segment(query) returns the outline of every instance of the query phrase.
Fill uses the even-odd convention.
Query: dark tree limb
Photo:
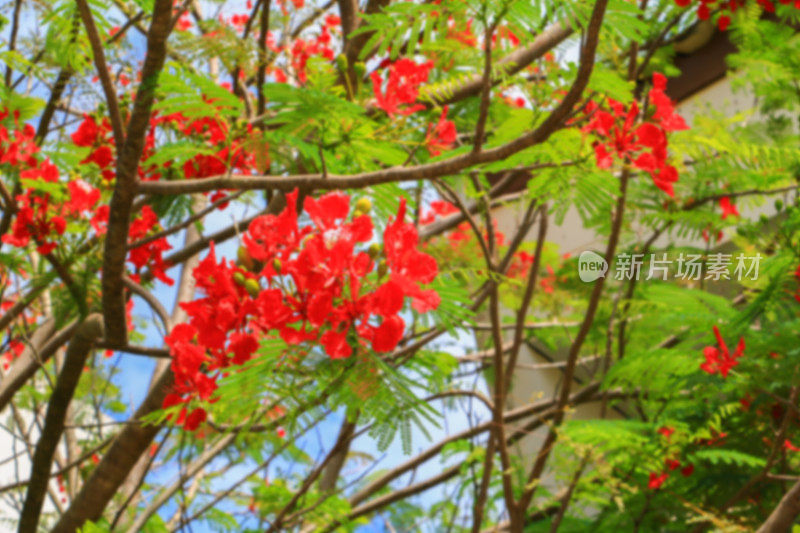
[[[97,73],[104,92],[114,139],[116,146],[122,146],[124,141],[122,119],[115,89],[110,77],[109,70],[105,57],[102,40],[99,35],[91,10],[86,0],[76,0],[77,7],[89,40]]]
[[[796,482],[784,496],[763,524],[758,528],[757,533],[787,533],[791,530],[795,520],[800,512],[800,482]]]
[[[145,453],[161,427],[156,425],[145,425],[140,422],[141,418],[161,408],[163,399],[172,383],[172,372],[163,372],[132,418],[132,423],[128,424],[118,433],[107,452],[93,471],[71,503],[70,507],[62,515],[52,530],[53,533],[73,533],[88,520],[97,520],[129,473],[131,468],[141,455]]]
[[[7,406],[14,396],[36,372],[39,368],[51,358],[56,351],[68,341],[76,331],[79,325],[79,321],[74,321],[55,333],[53,328],[54,322],[46,323],[41,327],[44,334],[40,334],[39,329],[34,334],[31,343],[14,362],[10,370],[0,383],[0,413]]]
[[[85,319],[78,328],[68,347],[65,359],[55,387],[49,401],[44,425],[33,456],[30,479],[24,505],[20,518],[18,530],[22,533],[36,531],[51,472],[53,457],[64,429],[65,417],[87,359],[95,343],[103,335],[103,324],[101,314],[92,314]]]
[[[151,24],[147,38],[147,50],[141,73],[142,80],[137,92],[123,144],[118,146],[118,156],[116,170],[116,183],[110,202],[110,210],[102,270],[102,304],[107,340],[122,345],[127,344],[127,328],[125,316],[125,303],[123,278],[132,205],[135,196],[139,161],[143,153],[145,137],[149,127],[150,117],[159,75],[163,67],[167,52],[166,42],[172,27],[172,2],[168,0],[155,0]]]
[[[353,421],[345,419],[342,424],[337,441],[345,443],[332,458],[330,462],[323,471],[319,486],[320,492],[328,492],[334,490],[342,468],[345,463],[356,427],[357,415]]]

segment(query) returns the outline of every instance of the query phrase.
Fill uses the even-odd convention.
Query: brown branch
[[[168,0],[155,0],[151,23],[147,38],[147,50],[141,73],[142,80],[137,92],[123,144],[119,147],[116,171],[116,182],[109,206],[110,210],[102,268],[102,304],[107,340],[122,345],[127,344],[127,329],[125,317],[125,301],[122,277],[125,271],[126,248],[132,205],[136,191],[138,165],[143,152],[145,138],[149,125],[151,111],[159,76],[164,64],[166,55],[166,41],[171,29],[172,2]]]
[[[285,207],[285,198],[283,194],[273,195],[272,200],[266,209],[234,224],[207,236],[202,236],[164,258],[165,263],[172,265],[180,264],[207,248],[208,248],[211,242],[218,243],[225,241],[237,235],[246,231],[254,219],[265,214],[275,214]],[[147,271],[141,277],[143,281],[150,281],[153,277],[151,272]]]
[[[73,467],[79,466],[91,457],[91,456],[105,448],[112,440],[108,438],[97,445],[89,449],[73,460],[50,474],[50,478],[60,476],[75,468]],[[27,486],[31,480],[25,480],[23,481],[19,481],[0,487],[0,494]]]
[[[492,80],[492,85],[496,85],[502,80],[521,71],[536,60],[541,58],[550,50],[557,46],[573,34],[573,29],[560,22],[554,24],[543,31],[528,46],[516,50],[496,62],[496,70],[501,70],[496,78]],[[441,106],[457,102],[466,98],[480,94],[483,86],[483,77],[478,75],[464,83],[446,96],[433,95],[432,99],[434,103]]]
[[[167,349],[140,346],[130,345],[120,346],[110,343],[100,342],[96,344],[98,348],[110,350],[148,357],[164,359],[171,359],[170,353]]]
[[[103,335],[102,317],[98,314],[89,315],[78,328],[68,347],[65,359],[56,384],[48,404],[44,427],[38,440],[32,462],[30,478],[26,497],[19,523],[19,531],[23,533],[37,530],[42,506],[50,477],[53,456],[64,429],[64,419],[81,375],[85,362],[93,347],[95,341]]]
[[[143,288],[143,287],[126,276],[124,276],[123,281],[124,285],[135,294],[141,297],[159,317],[164,327],[165,334],[171,330],[172,326],[170,317],[166,310],[157,298],[150,292]]]
[[[52,529],[53,533],[73,533],[83,525],[85,521],[99,519],[103,511],[129,473],[131,467],[146,450],[161,427],[156,425],[145,425],[139,422],[142,418],[161,408],[163,399],[172,383],[172,372],[164,372],[134,414],[131,421],[117,434],[108,451],[86,481],[67,509]]]
[[[594,55],[597,44],[597,37],[594,25],[596,21],[594,13],[591,30],[581,54],[581,60],[577,75],[570,89],[562,100],[536,129],[506,144],[476,153],[472,152],[441,161],[409,167],[396,167],[352,175],[308,174],[289,176],[261,176],[233,177],[225,175],[187,181],[161,182],[147,182],[139,184],[138,192],[153,194],[184,194],[190,192],[205,192],[218,189],[273,189],[283,191],[290,191],[296,188],[306,191],[357,188],[384,183],[431,179],[454,174],[474,165],[499,161],[527,148],[544,142],[566,120],[585,89],[594,66]],[[607,0],[600,0],[595,10],[602,18]]]
[[[573,382],[579,354],[594,321],[594,317],[602,294],[605,278],[601,278],[596,281],[592,291],[584,319],[571,345],[562,379],[562,387],[559,400],[559,410],[539,451],[526,483],[527,488],[520,497],[519,512],[523,514],[530,503],[537,488],[535,481],[539,480],[557,437],[556,428],[562,423],[569,400],[569,395]],[[624,218],[624,210],[629,172],[623,171],[620,182],[620,193],[613,219],[611,233],[605,255],[606,261],[611,262],[617,246]]]
[[[210,447],[206,448],[200,456],[188,466],[186,470],[179,476],[177,480],[170,485],[149,503],[148,507],[144,511],[138,512],[134,520],[125,530],[132,532],[141,531],[148,520],[180,489],[187,480],[191,479],[199,473],[201,469],[215,458],[236,439],[236,434],[231,433],[223,436]]]
[[[327,466],[323,471],[319,486],[319,490],[324,493],[334,490],[342,468],[344,465],[356,427],[357,416],[357,412],[353,420],[351,421],[345,418],[340,429],[337,441],[346,443],[340,448]]]
[[[5,408],[14,396],[44,363],[48,361],[58,349],[72,337],[79,325],[79,321],[73,321],[54,334],[47,325],[42,326],[46,334],[42,335],[35,332],[30,346],[26,347],[22,354],[14,362],[10,370],[0,383],[0,413]],[[38,344],[41,339],[42,345]]]
[[[708,196],[695,200],[689,199],[682,208],[684,210],[691,210],[710,202],[717,201],[723,198],[727,197],[732,199],[740,197],[755,195],[770,195],[793,191],[799,189],[800,185],[794,185],[766,190],[757,189],[753,189],[716,194]]]
[[[290,512],[294,510],[298,502],[309,490],[320,475],[325,471],[326,467],[345,453],[353,436],[355,423],[353,423],[353,429],[349,428],[350,422],[345,420],[334,445],[320,465],[318,465],[304,481],[300,488],[296,491],[290,500],[281,510],[272,521],[267,533],[272,533],[280,531],[284,520]]]
[[[562,497],[558,511],[551,521],[550,533],[557,533],[559,527],[565,515],[575,489],[590,458],[590,454],[587,453],[582,460],[571,481],[564,496]]]
[[[769,516],[759,528],[756,533],[770,533],[787,532],[791,530],[794,522],[800,511],[800,482],[796,482],[784,496]]]
[[[103,48],[103,43],[100,37],[90,8],[86,0],[75,0],[91,47],[96,70],[104,92],[107,106],[109,111],[108,116],[112,126],[113,135],[116,146],[122,146],[124,141],[123,132],[122,118],[114,86],[109,74],[109,69],[107,65]]]
[[[19,26],[19,20],[22,0],[15,0],[12,18],[12,23],[11,27],[8,47],[8,51],[11,52],[15,51],[16,47],[16,43]],[[5,85],[6,87],[10,86],[13,71],[11,65],[11,61],[9,61],[6,66],[5,77]]]
[[[132,250],[153,242],[161,238],[169,236],[181,230],[186,228],[196,221],[200,220],[221,205],[234,200],[240,197],[244,191],[239,191],[219,199],[209,205],[200,211],[190,216],[185,220],[180,223],[134,242],[127,245],[127,250]]]
[[[258,49],[258,67],[256,83],[257,95],[257,107],[256,109],[257,115],[264,115],[266,107],[266,98],[264,92],[264,86],[266,78],[267,60],[267,52],[266,43],[268,35],[270,19],[271,0],[259,0],[262,4],[259,22]]]
[[[488,421],[450,436],[440,441],[423,452],[399,465],[393,469],[374,480],[368,485],[360,490],[350,498],[350,504],[355,507],[359,505],[392,481],[438,455],[447,444],[461,440],[471,438],[489,430],[493,422]],[[504,415],[504,422],[509,424],[536,414],[541,416],[556,405],[556,400],[543,400],[508,411]],[[572,404],[590,401],[599,388],[597,383],[587,385],[584,389],[573,394],[571,400]]]
[[[547,436],[539,451],[529,476],[527,486],[519,500],[518,512],[523,516],[533,497],[536,487],[534,483],[531,487],[531,482],[540,478],[556,438],[555,430],[563,419],[565,409],[569,401],[569,397],[579,353],[592,325],[602,292],[605,278],[600,278],[594,285],[584,320],[571,345],[563,377],[558,410]],[[598,0],[595,4],[590,20],[581,54],[579,72],[584,71],[588,79],[594,60],[599,38],[599,34],[608,0]],[[629,173],[624,171],[620,181],[620,193],[605,256],[610,263],[616,248],[622,226]]]
[[[352,498],[350,502],[353,508],[348,516],[350,520],[372,513],[388,505],[438,485],[461,473],[462,464],[457,464],[443,471],[438,475],[421,482],[382,496],[361,505]],[[508,446],[512,444],[542,425],[549,418],[558,413],[556,401],[542,402],[547,405],[550,409],[539,409],[539,415],[525,426],[508,437]],[[376,483],[388,477],[392,480],[425,461],[418,461],[419,457],[407,462],[369,485],[371,494],[384,487],[387,482],[375,487]],[[601,397],[598,393],[599,383],[593,383],[573,395],[571,403],[575,404],[596,401]],[[442,446],[447,443],[476,435],[489,430],[491,422],[487,422],[440,442]],[[516,420],[530,414],[531,406],[526,406],[509,412],[508,421]],[[630,392],[615,392],[613,396],[619,398],[632,396]],[[323,531],[327,533],[334,530],[338,523],[334,523]],[[362,495],[368,489],[364,489],[357,494],[361,496],[360,502],[370,495]],[[439,448],[430,455],[430,458],[438,454]],[[552,513],[558,509],[554,508]],[[526,415],[521,414],[526,411]],[[438,443],[435,448],[439,447]]]
[[[482,145],[484,141],[485,129],[490,103],[490,95],[492,84],[492,39],[497,23],[486,27],[484,34],[484,64],[481,82],[480,105],[478,119],[475,127],[473,145],[473,151],[477,152],[481,150]]]

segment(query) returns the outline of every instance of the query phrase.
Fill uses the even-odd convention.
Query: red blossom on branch
[[[656,490],[661,488],[661,487],[668,477],[668,472],[663,472],[658,474],[651,472],[649,475],[648,488],[652,490]]]
[[[719,199],[719,205],[722,212],[721,216],[723,220],[729,216],[740,216],[737,207],[731,202],[730,198],[726,196]]]
[[[383,235],[383,267],[376,263],[377,254],[361,250],[373,237],[372,219],[364,212],[370,209],[368,200],[350,214],[350,197],[334,191],[316,199],[312,197],[305,198],[304,209],[312,224],[300,225],[296,208],[298,192],[287,194],[287,206],[280,214],[257,217],[242,237],[239,265],[217,258],[213,244],[209,253],[193,271],[197,286],[206,296],[182,305],[189,318],[187,323],[177,325],[165,340],[171,350],[175,387],[164,407],[185,404],[196,398],[212,402],[217,379],[226,368],[247,362],[258,348],[260,337],[278,337],[291,346],[301,346],[306,353],[319,348],[331,359],[348,358],[357,350],[383,353],[394,350],[405,333],[405,323],[400,314],[408,300],[415,311],[422,313],[436,309],[440,300],[436,291],[421,287],[436,278],[438,269],[434,258],[418,249],[419,241],[415,226],[405,221],[406,205],[402,199],[395,219],[387,225]],[[190,415],[175,422],[185,425],[198,419]]]
[[[448,106],[444,106],[438,122],[434,125],[429,125],[428,131],[425,142],[431,156],[436,156],[440,155],[442,150],[447,150],[451,148],[455,142],[457,137],[456,127],[454,123],[446,118],[448,110]]]
[[[740,338],[739,342],[733,354],[731,354],[722,337],[717,326],[713,325],[713,330],[718,342],[718,347],[708,346],[704,349],[705,362],[700,365],[701,370],[713,375],[718,372],[724,378],[728,376],[729,370],[738,365],[738,360],[743,354],[745,347],[744,337]]]
[[[590,122],[583,128],[584,132],[595,134],[598,138],[594,145],[597,166],[601,168],[610,168],[617,159],[636,168],[650,173],[655,185],[670,196],[674,196],[673,185],[678,179],[678,173],[674,166],[667,164],[667,133],[688,128],[683,119],[675,112],[673,104],[666,94],[666,78],[656,72],[653,76],[653,87],[649,93],[649,99],[656,108],[650,120],[640,123],[640,111],[636,102],[632,102],[628,108],[613,99],[608,99],[610,111],[606,111],[593,102],[588,105],[586,111],[591,117]]]
[[[409,115],[425,107],[421,104],[413,104],[417,99],[420,85],[427,82],[429,73],[433,66],[433,62],[429,61],[419,64],[409,58],[402,58],[388,66],[388,77],[384,80],[379,72],[375,71],[371,75],[375,100],[378,107],[383,110],[391,117],[396,114]]]

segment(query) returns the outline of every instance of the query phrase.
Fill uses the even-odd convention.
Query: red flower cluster
[[[648,488],[652,490],[658,490],[669,477],[669,472],[680,468],[681,464],[679,460],[667,458],[665,462],[667,469],[657,474],[653,472],[649,473]],[[689,464],[680,469],[681,474],[685,477],[690,476],[694,470],[694,464]]]
[[[245,143],[253,131],[249,124],[245,135],[237,138],[232,138],[230,125],[223,119],[208,116],[189,120],[180,113],[177,113],[155,119],[156,124],[166,123],[185,137],[193,137],[202,141],[207,145],[216,150],[213,154],[201,153],[186,161],[182,168],[184,177],[188,179],[203,178],[224,174],[229,171],[245,173],[251,173],[255,165],[255,160],[253,152],[245,149]],[[213,99],[203,98],[208,102],[213,104]]]
[[[712,375],[719,372],[722,377],[727,377],[730,369],[738,365],[737,359],[742,356],[745,348],[744,337],[740,338],[739,342],[734,353],[731,354],[720,334],[718,327],[714,324],[713,329],[718,342],[718,347],[708,346],[704,349],[705,362],[699,366],[702,370]]]
[[[402,58],[391,64],[388,69],[388,75],[385,85],[385,90],[382,88],[384,81],[381,75],[376,71],[371,74],[374,94],[377,106],[382,109],[391,117],[396,114],[409,115],[425,107],[421,104],[415,104],[418,94],[420,85],[427,82],[429,73],[433,66],[433,62],[429,61],[419,64],[409,58]]]
[[[712,9],[718,9],[721,13],[717,21],[718,26],[721,31],[725,31],[730,24],[731,20],[730,14],[745,6],[745,0],[700,0],[697,9],[697,15],[700,20],[706,20],[710,18]],[[775,3],[771,0],[756,0],[756,3],[760,5],[764,10],[771,13],[775,12]],[[800,0],[779,0],[780,4],[787,5],[793,4],[795,8],[800,9]],[[690,5],[693,0],[675,0],[676,4],[681,7],[685,7]]]
[[[426,136],[426,144],[431,156],[436,156],[440,155],[442,149],[446,150],[450,149],[456,140],[457,134],[455,125],[452,121],[445,119],[448,111],[448,106],[444,106],[438,122],[435,126],[429,124],[428,132]]]
[[[449,202],[440,200],[430,202],[430,207],[431,211],[423,215],[420,220],[421,225],[427,225],[433,223],[437,218],[444,217],[454,214],[459,213],[459,209]],[[451,246],[456,247],[458,244],[471,238],[471,230],[468,222],[463,222],[448,233],[447,236]]]
[[[165,340],[172,350],[175,390],[165,401],[165,407],[190,402],[194,397],[211,401],[219,373],[224,369],[247,362],[259,346],[258,339],[266,335],[279,335],[288,345],[304,345],[309,352],[319,346],[331,359],[348,358],[355,349],[388,352],[396,348],[405,331],[405,322],[399,315],[408,297],[417,312],[423,313],[438,308],[439,296],[435,291],[419,287],[431,282],[437,274],[437,265],[432,257],[418,250],[418,236],[414,225],[405,222],[405,203],[402,199],[396,219],[386,226],[383,237],[385,262],[377,264],[378,246],[373,244],[369,252],[357,250],[373,238],[373,225],[364,200],[360,201],[350,220],[350,198],[342,193],[329,193],[317,199],[306,198],[304,207],[313,224],[298,225],[297,191],[287,195],[287,206],[279,215],[267,215],[255,219],[242,239],[244,245],[240,252],[240,265],[217,259],[213,248],[193,272],[198,287],[206,297],[182,305],[189,318],[188,323],[177,325]],[[187,414],[185,405],[178,423],[191,430],[205,419],[205,412],[198,408]],[[374,283],[374,291],[364,286]]]
[[[3,370],[8,370],[12,362],[21,355],[24,350],[24,342],[17,340],[11,340],[8,344],[9,349],[2,355],[2,362]]]
[[[719,205],[722,211],[721,216],[723,220],[729,216],[739,216],[739,212],[735,205],[731,203],[730,199],[728,196],[719,199]]]
[[[472,30],[472,19],[468,19],[463,25],[459,24],[457,27],[455,19],[452,16],[448,18],[447,29],[447,38],[452,39],[470,48],[477,46],[478,41]]]
[[[513,32],[508,26],[500,26],[495,33],[494,32],[491,38],[493,47],[496,47],[499,40],[502,44],[502,41],[508,41],[512,48],[516,47],[520,44],[520,40]]]
[[[648,488],[652,490],[658,490],[669,477],[669,472],[673,471],[681,467],[681,462],[674,457],[667,456],[664,460],[666,469],[658,473],[653,472],[649,473]],[[674,428],[667,426],[662,426],[657,431],[668,443],[675,431]],[[682,475],[686,477],[690,476],[694,470],[694,465],[690,463],[680,469]]]
[[[106,117],[99,125],[94,117],[85,113],[83,121],[71,136],[72,141],[76,146],[85,147],[91,147],[91,153],[81,162],[85,164],[94,163],[99,167],[103,178],[110,181],[116,176],[113,167],[115,157],[113,148],[114,142],[110,122]]]
[[[673,185],[678,179],[677,169],[667,163],[667,133],[689,128],[681,117],[675,111],[673,105],[666,93],[666,77],[656,72],[653,76],[653,87],[649,93],[649,100],[655,105],[655,111],[651,119],[638,125],[640,112],[637,103],[633,102],[627,110],[623,104],[609,99],[610,112],[601,109],[592,101],[587,107],[587,113],[593,117],[582,131],[593,133],[600,138],[594,145],[597,164],[599,168],[610,168],[616,158],[639,169],[650,173],[655,185],[669,195],[674,196]]]
[[[56,246],[55,240],[64,233],[67,223],[66,216],[80,217],[83,212],[91,210],[100,198],[100,192],[83,180],[78,179],[67,184],[69,199],[65,202],[54,202],[49,192],[46,193],[32,187],[16,197],[16,217],[9,233],[3,235],[2,242],[24,248],[32,239],[38,244],[37,250],[43,255],[51,252]],[[19,172],[20,179],[53,183],[59,183],[59,169],[46,158],[39,159],[36,155],[40,149],[34,142],[35,130],[28,123],[20,126],[15,116],[13,129],[9,130],[6,126],[0,125],[0,164],[8,165],[11,172]],[[5,110],[0,113],[0,121],[7,119],[10,114]]]
[[[128,260],[136,267],[137,273],[131,276],[133,280],[138,280],[138,273],[144,267],[149,265],[150,272],[158,279],[168,285],[173,285],[174,281],[166,275],[165,271],[168,267],[162,257],[162,253],[172,248],[165,236],[130,250]],[[139,216],[131,222],[129,229],[129,243],[134,242],[143,238],[158,224],[158,217],[149,205],[144,205]]]

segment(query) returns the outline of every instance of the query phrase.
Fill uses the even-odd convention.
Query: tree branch
[[[75,0],[89,40],[97,73],[103,88],[109,112],[108,116],[112,126],[113,135],[116,146],[122,146],[124,141],[122,119],[115,89],[109,74],[109,69],[105,59],[102,41],[100,37],[89,6],[86,0]]]
[[[97,313],[88,317],[78,328],[70,342],[58,380],[49,400],[44,427],[38,441],[32,462],[30,479],[26,497],[19,523],[19,531],[23,533],[37,530],[42,506],[50,477],[53,456],[64,428],[64,419],[81,375],[86,360],[95,342],[103,333],[102,317]]]
[[[163,67],[166,55],[166,42],[172,27],[171,19],[172,5],[171,0],[155,0],[151,24],[147,38],[147,50],[141,73],[142,81],[138,89],[123,145],[118,145],[118,156],[116,170],[116,182],[110,202],[109,218],[103,258],[102,277],[102,304],[107,340],[120,345],[127,344],[127,329],[125,317],[125,302],[122,278],[125,271],[125,261],[132,204],[136,191],[138,165],[144,149],[144,142],[150,120],[150,114],[160,73]]]

